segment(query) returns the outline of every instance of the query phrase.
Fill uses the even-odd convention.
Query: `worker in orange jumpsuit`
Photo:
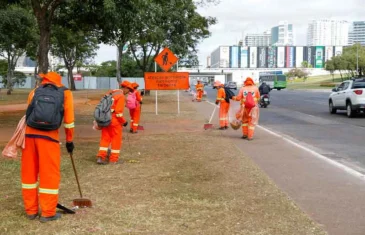
[[[139,84],[138,84],[134,82],[130,85],[133,87],[133,93],[135,93],[137,102],[137,106],[135,109],[131,109],[130,112],[131,119],[130,130],[131,133],[137,133],[137,131],[140,119],[141,111],[142,98],[141,94],[138,90]]]
[[[196,100],[199,102],[201,102],[202,96],[203,98],[204,88],[204,84],[200,83],[202,82],[198,80],[196,86],[195,85],[196,91]]]
[[[254,82],[252,78],[248,77],[245,81],[243,86],[240,90],[238,95],[232,98],[234,99],[232,100],[241,101],[241,104],[243,107],[246,100],[247,95],[249,92],[251,93],[256,105],[255,109],[256,108],[258,109],[257,105],[260,99],[260,93],[258,88],[256,87]],[[255,125],[253,122],[252,116],[250,114],[251,110],[244,108],[242,120],[242,131],[243,135],[242,138],[244,139],[253,140],[253,138],[255,130]]]
[[[215,103],[216,105],[220,104],[219,119],[219,121],[220,125],[219,130],[223,130],[228,129],[228,113],[230,105],[225,99],[226,98],[226,94],[224,88],[224,84],[223,84],[219,81],[215,81],[213,85],[214,88],[218,90],[217,95],[216,101]]]
[[[97,156],[97,163],[103,165],[107,164],[106,159],[108,153],[108,149],[111,144],[111,149],[110,153],[109,162],[112,164],[117,164],[119,159],[120,152],[122,145],[122,126],[127,126],[128,124],[123,115],[125,104],[125,95],[133,90],[129,81],[123,81],[120,85],[122,89],[117,89],[112,91],[113,99],[114,100],[111,108],[112,116],[111,124],[109,126],[101,128],[101,137],[99,149]]]
[[[61,152],[59,138],[59,129],[53,130],[43,130],[27,125],[25,133],[25,147],[22,151],[21,168],[22,193],[25,209],[28,219],[33,220],[37,218],[39,205],[41,210],[40,222],[46,222],[59,219],[62,215],[56,212],[56,208],[58,201],[58,196],[60,180],[60,162]],[[73,141],[74,133],[74,116],[73,97],[71,91],[65,88],[61,83],[61,76],[53,71],[46,74],[39,74],[42,79],[40,86],[50,83],[61,89],[64,95],[63,102],[64,107],[63,120],[66,136],[66,147],[68,152],[72,154],[74,147]],[[39,87],[30,92],[28,99],[28,110],[32,110],[32,101]],[[35,105],[39,105],[37,102]]]

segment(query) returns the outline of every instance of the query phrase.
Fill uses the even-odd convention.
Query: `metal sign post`
[[[158,92],[156,89],[155,94],[155,110],[157,116],[158,114]],[[157,64],[155,61],[155,74],[157,71]]]
[[[178,110],[178,114],[180,114],[180,108],[179,93],[179,88],[177,91],[177,96]],[[176,70],[178,73],[178,66],[179,68],[178,62],[178,60],[176,64],[177,66]]]

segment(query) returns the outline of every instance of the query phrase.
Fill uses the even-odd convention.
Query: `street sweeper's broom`
[[[215,106],[210,118],[209,122],[207,123],[209,124],[204,124],[204,128],[205,130],[210,129],[214,128],[213,127],[213,124],[211,124],[211,120],[212,120],[214,114],[217,107],[218,106]]]
[[[79,182],[77,173],[74,162],[73,158],[73,154],[71,153],[70,152],[70,156],[72,163],[72,164],[76,179],[77,182],[80,195],[80,198],[76,199],[73,200],[73,202],[74,206],[78,206],[79,208],[92,207],[92,203],[91,200],[83,198],[80,185]]]

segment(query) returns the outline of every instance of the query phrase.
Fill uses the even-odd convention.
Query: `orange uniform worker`
[[[73,97],[71,91],[64,87],[61,83],[61,76],[53,71],[39,76],[43,79],[40,85],[35,89],[31,91],[28,97],[27,124],[25,134],[25,149],[22,150],[21,169],[22,192],[25,209],[28,219],[34,220],[38,215],[38,209],[40,204],[41,212],[40,222],[45,222],[59,219],[62,215],[55,212],[58,201],[58,196],[60,180],[60,160],[61,154],[59,138],[59,129],[63,121],[66,134],[66,147],[68,152],[72,154],[74,147],[73,141],[74,133],[74,116]],[[59,106],[55,105],[58,102]]]
[[[106,127],[102,127],[101,132],[101,137],[99,149],[97,156],[97,163],[103,165],[107,164],[106,159],[108,151],[108,148],[111,144],[111,152],[109,160],[110,164],[114,164],[118,163],[120,152],[122,145],[122,125],[127,127],[128,123],[123,116],[124,109],[125,105],[125,96],[132,88],[130,82],[124,81],[120,84],[123,89],[117,89],[112,91],[113,99],[113,103],[111,107],[112,117],[111,124]]]
[[[200,102],[203,96],[204,90],[204,84],[201,83],[201,81],[197,81],[197,83],[195,87],[196,89],[196,99],[199,103]]]
[[[224,88],[224,84],[223,84],[219,81],[215,81],[213,85],[214,89],[218,89],[217,96],[215,104],[217,105],[220,104],[219,118],[220,126],[220,130],[228,129],[228,113],[230,105],[225,99],[226,98],[226,94]]]
[[[254,82],[252,78],[248,77],[244,82],[244,86],[240,89],[239,93],[235,98],[234,96],[232,100],[241,101],[241,105],[244,105],[248,93],[251,92],[252,96],[253,97],[257,108],[257,105],[260,99],[260,93]],[[252,140],[254,135],[255,128],[255,124],[253,123],[252,116],[250,116],[250,110],[246,108],[245,108],[243,113],[242,122],[242,132],[243,134],[242,138],[245,139]]]
[[[139,85],[135,82],[130,85],[133,87],[133,93],[135,93],[137,102],[137,107],[134,109],[130,109],[131,122],[130,127],[131,125],[130,132],[133,133],[137,133],[137,131],[139,124],[141,112],[142,97],[140,92],[138,90]]]

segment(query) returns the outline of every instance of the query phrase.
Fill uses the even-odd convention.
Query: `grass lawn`
[[[0,203],[2,210],[0,217],[0,234],[243,234],[247,235],[268,234],[288,235],[297,234],[326,234],[319,225],[314,222],[291,201],[250,159],[242,154],[229,139],[222,137],[218,131],[205,131],[196,127],[202,127],[204,119],[199,117],[189,97],[182,97],[180,117],[176,115],[176,93],[166,92],[159,92],[159,115],[155,116],[154,94],[144,98],[142,121],[146,129],[135,135],[124,133],[121,157],[125,164],[100,166],[95,163],[95,155],[98,149],[98,138],[79,138],[75,140],[76,149],[74,154],[84,197],[92,200],[94,208],[79,209],[75,215],[64,215],[60,220],[44,224],[26,219],[21,198],[20,165],[19,159],[12,160],[0,158]],[[61,170],[62,174],[60,193],[60,203],[70,207],[72,200],[79,196],[69,157],[62,146],[63,153]],[[90,103],[76,109],[76,117],[87,116],[94,106]],[[83,121],[91,127],[90,119],[84,117]],[[3,147],[7,143],[0,143]]]
[[[346,78],[341,79],[341,76],[336,74],[333,79],[331,75],[318,76],[310,77],[305,81],[302,80],[304,79],[297,79],[292,81],[288,81],[287,85],[287,89],[324,89],[331,90],[332,88],[340,83],[344,80],[346,80]]]

